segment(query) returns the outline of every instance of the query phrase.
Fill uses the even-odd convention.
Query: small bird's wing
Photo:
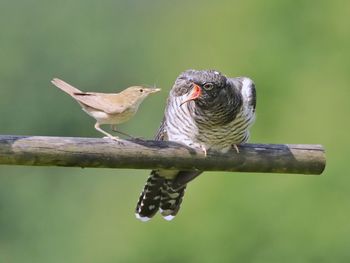
[[[95,92],[83,92],[62,80],[55,77],[51,82],[56,86],[71,96],[75,99],[80,103],[86,106],[105,112],[109,114],[114,114],[123,112],[126,108],[125,104],[125,100],[117,94],[93,93]]]
[[[245,77],[238,77],[236,78],[230,78],[229,80],[240,90],[243,100],[244,105],[247,105],[249,109],[253,112],[255,112],[256,106],[256,91],[254,82],[249,78]]]
[[[104,112],[110,114],[114,114],[121,113],[128,107],[127,102],[124,98],[120,97],[120,94],[106,94],[102,93],[84,92],[78,92],[80,93],[75,93],[74,92],[73,97],[80,102],[90,107]]]

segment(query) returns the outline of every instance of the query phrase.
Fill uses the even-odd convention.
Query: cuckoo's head
[[[175,92],[177,96],[182,96],[184,100],[180,103],[182,105],[191,101],[194,101],[195,105],[204,108],[210,107],[215,104],[220,104],[228,98],[228,93],[231,89],[227,81],[226,77],[219,72],[214,70],[204,70],[200,71],[192,70],[188,70],[181,74],[177,79],[175,83]]]

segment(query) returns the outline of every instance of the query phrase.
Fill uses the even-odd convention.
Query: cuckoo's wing
[[[256,91],[254,82],[249,78],[245,77],[238,77],[236,78],[231,78],[229,79],[240,91],[242,95],[243,99],[243,103],[254,113],[256,108]]]
[[[166,117],[164,116],[160,126],[156,134],[155,139],[155,140],[162,141],[166,141],[168,140],[167,131],[165,125],[166,127],[165,123]]]

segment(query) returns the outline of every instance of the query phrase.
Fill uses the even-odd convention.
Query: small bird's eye
[[[141,89],[138,91],[142,92],[145,90]]]
[[[203,87],[205,90],[209,90],[213,89],[214,85],[211,83],[205,83],[203,86]]]

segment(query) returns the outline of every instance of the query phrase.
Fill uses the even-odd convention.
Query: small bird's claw
[[[130,137],[134,140],[139,141],[144,141],[146,140],[142,137]]]
[[[115,125],[113,125],[111,126],[112,130],[113,131],[128,137],[134,140],[135,140],[139,139],[142,140],[142,138],[135,137],[126,133],[122,132],[118,130],[117,130]]]
[[[124,144],[120,139],[119,137],[113,136],[106,136],[102,138],[104,139],[108,139],[112,140],[117,143],[123,145]]]
[[[118,138],[120,137],[112,136],[104,136],[103,139],[109,139],[117,141],[121,140]]]

